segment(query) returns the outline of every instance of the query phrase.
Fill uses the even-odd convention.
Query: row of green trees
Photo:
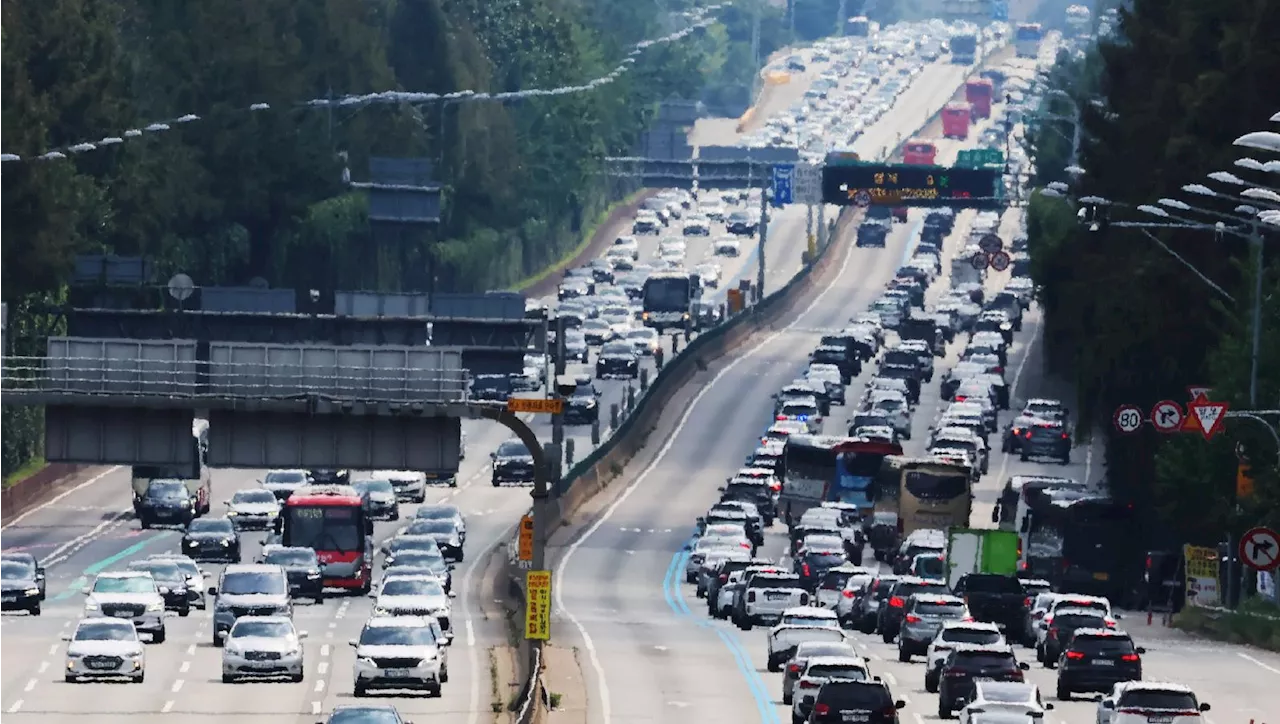
[[[101,252],[151,257],[161,280],[181,270],[203,285],[243,284],[257,276],[278,287],[468,291],[506,287],[560,260],[618,195],[599,175],[602,157],[631,150],[661,100],[707,98],[711,105],[746,107],[756,68],[751,55],[752,23],[761,18],[760,51],[767,55],[785,42],[781,11],[763,0],[742,0],[716,14],[721,22],[682,41],[651,47],[615,82],[592,92],[503,103],[341,106],[330,110],[306,107],[308,99],[395,90],[444,93],[465,89],[498,92],[575,85],[608,73],[639,43],[689,26],[693,0],[317,0],[231,0],[210,4],[136,0],[47,0],[5,3],[0,10],[0,87],[5,153],[31,157],[191,113],[201,120],[59,161],[5,162],[2,178],[3,254],[0,289],[16,320],[32,301],[62,295],[75,254]],[[344,167],[356,181],[366,178],[370,156],[429,157],[445,190],[444,217],[438,228],[386,238],[371,234],[365,196],[344,186]],[[3,470],[9,473],[39,451],[39,433],[5,408]],[[47,330],[46,319],[10,329]]]
[[[1037,194],[1030,202],[1029,225],[1033,270],[1045,315],[1044,341],[1050,371],[1076,382],[1082,417],[1106,438],[1106,474],[1112,489],[1143,511],[1145,541],[1152,545],[1218,542],[1229,529],[1260,523],[1280,524],[1280,487],[1274,462],[1280,454],[1267,427],[1251,420],[1230,420],[1225,434],[1210,442],[1191,435],[1161,436],[1149,429],[1129,437],[1111,430],[1112,411],[1124,403],[1148,409],[1160,399],[1186,400],[1186,386],[1206,384],[1235,410],[1249,410],[1254,267],[1251,245],[1239,236],[1203,230],[1147,230],[1116,228],[1092,234],[1077,223],[1074,203]],[[1185,194],[1182,185],[1203,182],[1209,172],[1228,170],[1266,186],[1266,176],[1232,166],[1246,151],[1231,144],[1239,135],[1266,127],[1268,118],[1280,108],[1280,35],[1280,4],[1263,0],[1134,0],[1121,14],[1121,32],[1081,57],[1062,58],[1047,82],[1070,98],[1046,95],[1041,115],[1080,115],[1083,140],[1079,163],[1088,173],[1074,180],[1062,170],[1069,164],[1071,122],[1042,120],[1029,134],[1038,166],[1036,183],[1070,182],[1073,196],[1097,195],[1112,201],[1110,221],[1159,221],[1134,209],[1169,196],[1228,215],[1236,204]],[[1280,408],[1280,268],[1268,258],[1264,265],[1260,358],[1255,408]],[[1236,501],[1237,443],[1253,464],[1255,493]],[[1274,256],[1276,236],[1263,230],[1269,256]],[[1226,291],[1225,295],[1197,277],[1188,264]]]

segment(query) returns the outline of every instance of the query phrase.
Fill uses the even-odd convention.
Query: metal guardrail
[[[466,401],[469,380],[466,370],[425,370],[397,367],[336,366],[323,368],[220,361],[215,364],[190,360],[130,360],[130,365],[102,358],[62,358],[5,356],[0,373],[0,392],[77,396],[81,395],[184,398],[280,400],[316,397],[357,402],[424,403],[456,403]]]

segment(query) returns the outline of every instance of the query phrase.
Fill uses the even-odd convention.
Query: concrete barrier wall
[[[50,464],[28,477],[0,491],[0,521],[7,523],[21,514],[37,503],[52,495],[55,490],[90,466],[55,463]]]

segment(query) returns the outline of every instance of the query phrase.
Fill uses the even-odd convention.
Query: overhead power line
[[[633,45],[627,54],[609,73],[580,84],[497,93],[468,90],[440,93],[393,91],[325,98],[317,98],[292,105],[304,109],[355,108],[374,105],[412,105],[436,103],[472,103],[495,102],[567,95],[588,92],[612,83],[628,72],[643,52],[655,46],[675,43],[716,22],[713,14],[733,4],[731,0],[700,8],[687,14],[691,24],[676,32],[660,37],[642,41]],[[171,130],[176,126],[206,120],[201,116],[191,112],[173,118],[157,121],[113,135],[106,135],[98,139],[52,148],[37,154],[23,156],[11,153],[0,153],[0,163],[64,160],[74,155],[109,148],[133,139],[156,135]],[[272,104],[258,102],[233,112],[252,113],[271,110]]]

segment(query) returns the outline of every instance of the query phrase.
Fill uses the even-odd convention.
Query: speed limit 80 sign
[[[1122,405],[1116,409],[1113,418],[1113,423],[1118,432],[1125,434],[1131,434],[1136,432],[1141,428],[1145,421],[1143,411],[1138,407],[1131,405]]]

